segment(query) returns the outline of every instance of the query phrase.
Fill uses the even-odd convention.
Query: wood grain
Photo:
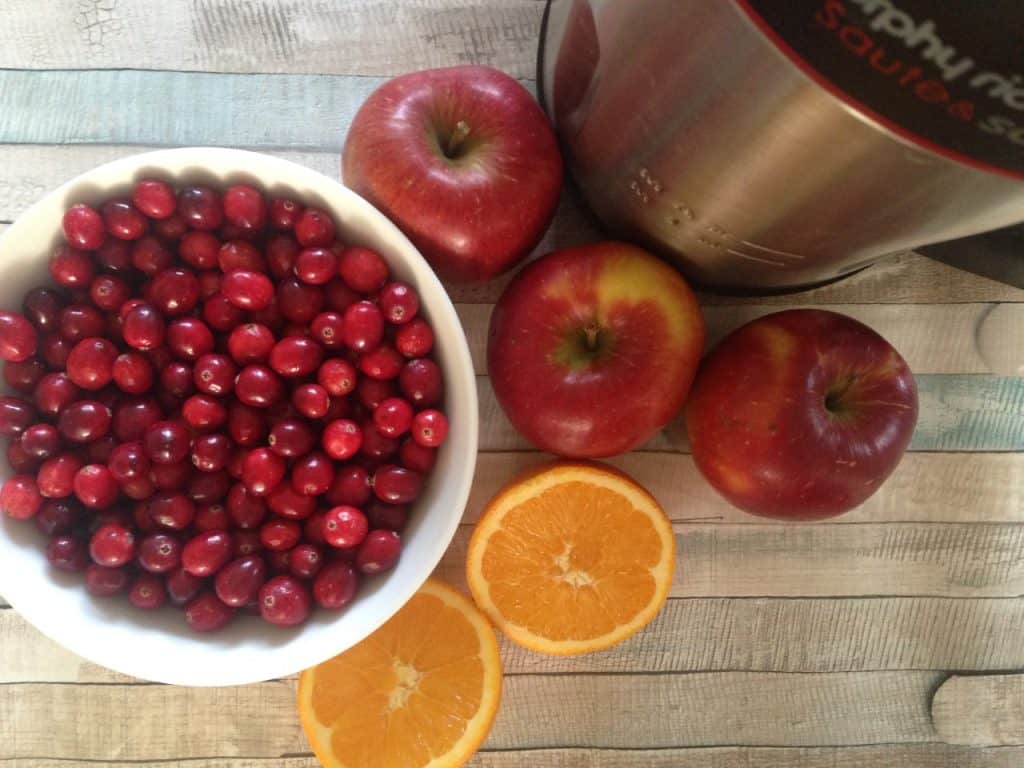
[[[505,679],[502,708],[486,746],[493,749],[569,747],[653,748],[724,745],[829,746],[930,741],[934,739],[927,704],[930,692],[942,676],[930,671],[830,674],[703,673],[658,675],[573,675],[512,676]],[[5,686],[0,701],[0,732],[6,756],[14,758],[159,759],[219,756],[267,757],[308,752],[295,712],[293,685],[277,682],[234,688],[204,689],[151,685],[98,685],[16,684]],[[110,727],[87,726],[99,711]]]
[[[944,682],[935,694],[932,705],[932,716],[935,728],[941,740],[954,744],[977,745],[983,744],[1006,745],[1024,745],[1024,675],[989,675],[985,676],[955,676]]]
[[[543,4],[535,0],[425,0],[397,4],[381,0],[334,0],[328,3],[309,0],[196,0],[190,3],[122,2],[115,0],[88,0],[67,4],[17,0],[6,5],[4,45],[0,49],[0,67],[43,69],[78,68],[135,68],[229,72],[329,73],[356,75],[392,75],[424,68],[469,63],[492,65],[519,77],[533,77]]]
[[[1014,597],[1024,595],[1024,528],[1017,525],[988,524],[958,525],[935,524],[841,525],[700,525],[676,524],[677,560],[675,577],[670,594],[674,597],[795,597],[929,596],[940,597]],[[440,577],[465,589],[465,553],[471,526],[460,527],[436,574]]]
[[[502,638],[502,659],[506,674],[653,673],[713,671],[828,672],[966,669],[1000,671],[1024,667],[1024,599],[971,600],[922,598],[812,599],[754,599],[672,599],[648,629],[606,652],[576,657],[555,657],[532,653]],[[4,650],[0,671],[0,683],[131,683],[137,680],[83,660],[42,635],[14,611],[0,611],[0,645]]]

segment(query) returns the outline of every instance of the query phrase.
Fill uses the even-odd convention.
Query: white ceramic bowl
[[[51,250],[60,241],[60,220],[66,207],[79,202],[94,204],[128,191],[135,180],[150,176],[176,183],[205,183],[220,187],[239,182],[250,183],[272,195],[286,194],[332,211],[344,242],[372,247],[386,258],[395,276],[413,285],[421,295],[422,311],[436,331],[435,355],[445,378],[445,406],[450,422],[450,433],[403,537],[403,555],[393,572],[367,580],[353,604],[341,613],[319,610],[307,624],[296,629],[279,629],[251,616],[239,617],[222,632],[200,635],[187,629],[181,611],[170,607],[151,614],[136,610],[123,598],[94,598],[84,590],[84,575],[60,573],[47,564],[43,552],[45,541],[32,522],[4,519],[0,526],[0,593],[28,621],[58,643],[89,660],[126,674],[159,682],[203,686],[239,684],[285,676],[321,662],[355,644],[379,627],[410,598],[434,569],[454,535],[467,500],[475,466],[478,422],[475,377],[466,339],[454,309],[438,279],[408,239],[382,214],[340,183],[291,162],[256,153],[220,148],[183,148],[145,153],[106,164],[75,178],[35,204],[0,237],[0,307],[20,312],[22,295],[33,286],[50,282],[46,264]],[[12,472],[0,456],[0,475],[5,478]]]

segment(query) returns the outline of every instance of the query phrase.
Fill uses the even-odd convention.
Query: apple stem
[[[584,330],[587,349],[590,351],[595,351],[598,345],[599,327],[595,324],[589,324]]]
[[[470,132],[470,126],[463,120],[459,120],[449,138],[446,149],[446,156],[450,158],[455,157],[458,155],[460,145],[468,136]]]

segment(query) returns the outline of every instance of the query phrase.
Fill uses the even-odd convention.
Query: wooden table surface
[[[1007,356],[1024,349],[1024,292],[911,254],[884,262],[842,282],[801,295],[751,300],[702,296],[712,340],[752,317],[786,306],[828,306],[862,319],[895,343],[918,375],[922,413],[910,452],[882,490],[863,507],[834,522],[790,527],[745,516],[719,501],[697,474],[677,424],[639,451],[615,460],[657,496],[673,518],[680,552],[676,579],[665,611],[640,635],[606,652],[578,659],[546,658],[503,643],[506,694],[493,733],[471,765],[491,768],[592,766],[753,768],[1019,767],[1024,764],[1024,684],[1012,672],[1024,666],[1024,380],[993,373],[977,350],[976,329],[989,313],[998,312]],[[197,144],[249,147],[294,160],[336,177],[345,129],[362,99],[388,76],[419,68],[469,62],[491,64],[529,82],[543,6],[539,0],[281,0],[49,0],[7,0],[0,29],[0,222],[10,222],[46,191],[98,163],[154,147]],[[44,637],[0,603],[0,768],[154,765],[188,768],[314,768],[293,707],[294,679],[228,689],[190,689],[142,683],[83,661]],[[484,501],[514,472],[541,459],[512,429],[495,402],[483,365],[486,321],[504,281],[450,290],[470,338],[481,390],[481,453],[472,499],[440,575],[460,584],[466,536]],[[538,252],[598,237],[576,202],[568,195]]]

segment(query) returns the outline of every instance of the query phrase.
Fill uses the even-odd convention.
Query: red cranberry
[[[369,301],[360,301],[350,306],[345,310],[343,336],[345,344],[352,349],[359,352],[366,352],[379,346],[383,337],[383,316],[379,308]]]
[[[436,449],[418,444],[411,436],[402,441],[399,451],[399,460],[402,466],[422,474],[429,473],[433,467],[436,460]]]
[[[143,394],[152,387],[154,376],[153,367],[145,357],[137,353],[124,353],[115,358],[112,368],[112,378],[119,389],[130,394]]]
[[[313,340],[305,337],[289,337],[277,342],[270,352],[269,361],[271,368],[282,376],[294,378],[308,375],[316,371],[323,358],[323,348]]]
[[[263,228],[267,214],[267,206],[260,192],[251,186],[238,184],[230,187],[225,192],[223,201],[224,217],[228,223],[245,230],[259,230]]]
[[[268,219],[271,228],[280,231],[287,231],[293,229],[298,221],[303,211],[303,205],[293,200],[285,198],[277,198],[271,200],[269,204]]]
[[[124,240],[136,240],[144,234],[148,228],[148,222],[145,216],[127,199],[114,199],[106,202],[102,208],[102,217],[106,232],[116,238]]]
[[[395,454],[398,449],[398,440],[381,434],[372,421],[362,423],[363,440],[360,450],[361,454],[372,459],[385,459]]]
[[[310,247],[302,250],[296,258],[294,266],[294,273],[304,283],[316,285],[323,285],[337,275],[338,267],[338,261],[333,251],[322,247]]]
[[[270,623],[280,626],[295,626],[304,622],[309,616],[311,607],[309,591],[299,580],[290,575],[279,575],[266,582],[259,590],[259,604],[262,618]]]
[[[114,238],[106,240],[102,246],[95,253],[96,263],[107,272],[124,274],[133,269],[132,252],[133,246],[128,242]]]
[[[58,429],[64,438],[73,442],[84,443],[93,441],[103,436],[109,431],[111,423],[111,412],[106,406],[99,402],[90,400],[82,400],[70,404],[60,413],[58,421]]]
[[[166,588],[163,580],[159,575],[148,573],[141,573],[134,580],[129,590],[128,597],[129,601],[137,608],[145,610],[154,610],[159,608],[166,602],[167,596]]]
[[[166,332],[164,319],[155,308],[147,304],[139,304],[130,310],[124,317],[122,333],[125,343],[136,349],[145,350],[155,349],[163,344]]]
[[[152,226],[154,233],[161,238],[167,241],[178,241],[189,230],[188,225],[184,218],[176,212],[166,218],[153,221]]]
[[[192,600],[200,591],[204,583],[203,579],[194,575],[179,567],[168,575],[165,579],[165,585],[170,602],[174,605],[181,606]]]
[[[193,466],[203,472],[214,472],[222,470],[227,464],[230,455],[231,445],[227,437],[222,434],[199,435],[193,442],[191,452]]]
[[[294,490],[301,495],[308,496],[317,496],[323,494],[330,486],[334,477],[334,469],[332,461],[323,453],[314,451],[297,461],[292,469],[291,483]]]
[[[303,247],[328,246],[334,241],[336,232],[334,222],[328,213],[318,208],[308,207],[300,215],[294,226],[295,237]]]
[[[281,482],[286,470],[286,464],[283,458],[268,448],[258,448],[249,452],[244,461],[242,473],[242,480],[250,494],[256,496],[266,496]]]
[[[362,355],[359,360],[359,367],[362,372],[371,378],[379,380],[390,380],[396,378],[402,370],[404,359],[393,347],[383,345],[371,351]]]
[[[94,278],[90,285],[90,298],[97,307],[108,312],[115,312],[126,301],[131,297],[131,287],[126,281],[114,275],[103,274]]]
[[[219,501],[225,498],[233,483],[232,477],[224,470],[216,471],[203,471],[193,474],[187,486],[187,494],[198,504],[205,504]]]
[[[354,598],[359,586],[359,578],[352,566],[348,563],[342,562],[331,562],[324,566],[314,580],[312,589],[313,597],[319,607],[330,610],[338,610],[348,605]]]
[[[317,546],[307,543],[297,545],[287,553],[288,570],[294,577],[302,579],[310,579],[315,577],[323,566],[324,562],[322,554]]]
[[[154,462],[150,471],[150,478],[157,489],[164,491],[181,491],[185,489],[193,473],[191,464],[187,459],[176,462],[163,464]]]
[[[195,504],[183,493],[165,490],[154,494],[149,500],[148,509],[150,518],[158,527],[173,530],[182,530],[188,527],[194,518],[195,512]]]
[[[215,580],[215,590],[218,598],[228,606],[237,607],[242,607],[254,601],[266,579],[266,568],[263,558],[258,556],[250,556],[236,559],[224,566],[217,574]]]
[[[229,331],[243,322],[245,315],[244,311],[235,306],[221,293],[216,293],[208,298],[203,305],[202,316],[205,323],[212,328],[219,331]]]
[[[63,215],[62,226],[65,238],[73,247],[85,250],[95,250],[101,246],[105,238],[105,234],[103,221],[100,215],[95,209],[83,204],[78,204],[69,208]]]
[[[37,346],[37,340],[36,331],[32,324],[23,316],[10,312],[0,311],[0,359],[10,362],[18,362],[26,360],[35,353]]]
[[[202,186],[195,186],[181,189],[178,194],[177,209],[192,228],[200,230],[214,230],[222,224],[224,217],[223,205],[219,195],[212,189]]]
[[[336,474],[335,479],[325,495],[326,503],[336,506],[344,505],[357,507],[361,507],[371,500],[372,494],[367,471],[362,467],[350,464],[339,468]]]
[[[415,291],[405,283],[395,281],[387,284],[381,289],[379,297],[379,304],[385,318],[393,324],[400,325],[408,323],[416,317],[419,309],[419,298]]]
[[[375,498],[369,505],[366,512],[370,527],[374,529],[384,529],[399,532],[404,529],[408,521],[409,507],[405,505],[394,505],[385,503]]]
[[[221,243],[217,237],[208,232],[193,230],[183,235],[178,246],[179,257],[185,262],[196,269],[205,270],[218,268],[218,256]]]
[[[301,524],[293,520],[271,520],[264,523],[260,529],[260,539],[265,549],[273,551],[288,551],[299,542],[302,532]]]
[[[343,505],[332,508],[326,514],[323,525],[323,535],[329,545],[340,548],[348,548],[358,546],[367,535],[369,528],[366,516],[357,508]]]
[[[380,432],[389,437],[397,437],[407,432],[413,424],[414,411],[411,405],[402,398],[388,398],[379,404],[373,414],[374,423]]]
[[[316,501],[315,497],[301,495],[295,492],[289,483],[281,482],[267,497],[267,504],[271,511],[284,518],[299,520],[308,518],[316,510]]]
[[[68,355],[73,344],[61,334],[55,333],[45,334],[40,345],[40,353],[43,360],[51,369],[64,369]]]
[[[228,356],[220,354],[204,354],[195,364],[193,375],[195,385],[200,391],[213,396],[223,396],[228,394],[232,391],[237,368]]]
[[[120,441],[141,441],[147,429],[162,418],[162,413],[160,407],[152,398],[127,398],[119,403],[114,410],[112,424],[113,432]]]
[[[194,429],[204,431],[218,428],[226,423],[228,413],[227,408],[217,398],[202,394],[190,396],[182,405],[182,417],[187,424]]]
[[[18,474],[26,474],[35,475],[39,464],[39,459],[31,456],[24,451],[20,441],[12,441],[7,445],[6,452],[7,461],[11,469]]]
[[[336,277],[327,283],[324,287],[324,294],[327,308],[331,311],[339,313],[343,313],[351,305],[360,300],[360,295],[351,289],[340,277]]]
[[[160,271],[153,279],[149,286],[150,291],[149,298],[153,306],[166,316],[175,316],[187,314],[193,310],[198,303],[200,295],[199,281],[195,274],[189,270],[177,267],[173,267]]]
[[[305,520],[303,534],[304,540],[319,546],[326,545],[326,539],[324,538],[323,525],[325,518],[325,512],[317,512]]]
[[[241,370],[235,381],[235,394],[239,401],[244,404],[255,407],[265,408],[281,400],[284,395],[284,386],[279,377],[269,368],[263,365],[251,364]]]
[[[275,343],[273,332],[266,326],[255,323],[247,323],[236,327],[230,333],[227,343],[229,353],[236,362],[243,365],[255,362],[262,362],[266,360]]]
[[[223,603],[214,593],[205,593],[196,597],[187,604],[185,611],[186,621],[191,628],[198,632],[212,632],[220,630],[230,622],[236,611]]]
[[[28,427],[21,435],[20,442],[23,449],[27,454],[37,459],[46,459],[56,454],[60,447],[60,437],[56,428],[50,424],[40,423]]]
[[[129,577],[128,571],[123,568],[110,568],[93,563],[87,567],[85,579],[86,589],[93,596],[111,596],[124,591],[128,585]]]
[[[236,269],[226,273],[222,281],[221,289],[226,298],[235,306],[247,310],[262,310],[269,306],[275,295],[273,284],[267,276],[256,272]]]
[[[428,359],[414,359],[406,363],[399,376],[399,385],[405,397],[418,407],[424,407],[436,405],[441,399],[443,390],[441,372],[436,363]]]
[[[0,489],[0,509],[11,518],[18,519],[29,519],[37,514],[43,502],[36,479],[29,475],[13,475],[4,481]]]
[[[406,504],[412,502],[418,497],[422,487],[422,475],[406,468],[394,466],[387,466],[379,469],[375,472],[372,485],[375,495],[383,501],[393,504]]]
[[[305,284],[293,277],[286,277],[278,283],[276,295],[277,304],[282,316],[289,321],[299,323],[310,323],[322,309],[324,302],[324,291],[317,286]]]
[[[272,576],[281,574],[290,573],[288,561],[289,551],[283,550],[264,550],[263,555],[267,568],[268,573]]]
[[[34,520],[37,529],[47,537],[69,533],[80,519],[83,511],[75,502],[69,499],[43,499]]]
[[[160,375],[160,388],[165,392],[177,398],[186,398],[194,391],[193,366],[179,361],[174,361],[162,368]]]
[[[150,179],[143,179],[136,183],[132,191],[132,202],[137,209],[147,216],[154,219],[164,219],[175,213],[176,203],[175,195],[171,186],[162,181]]]
[[[74,489],[74,479],[79,469],[83,466],[83,461],[73,454],[65,453],[45,461],[40,467],[36,479],[41,496],[52,498],[63,498],[72,494]]]
[[[113,434],[109,433],[93,442],[89,443],[86,449],[86,457],[90,463],[106,464],[112,451],[120,443]]]
[[[90,464],[81,468],[76,474],[73,481],[74,493],[83,505],[91,509],[105,509],[115,502],[119,494],[119,488],[117,483],[106,466],[99,464]]]
[[[201,300],[205,301],[220,293],[223,275],[218,271],[214,269],[202,270],[197,273],[197,279],[199,287],[199,296]]]
[[[132,560],[135,554],[135,537],[129,529],[116,523],[108,523],[99,527],[92,536],[90,540],[89,552],[93,562],[106,567],[118,567],[124,565]]]
[[[265,248],[265,255],[269,272],[274,278],[279,279],[292,275],[296,259],[301,249],[297,242],[292,237],[285,235],[277,235],[268,239]]]
[[[262,545],[260,541],[258,532],[254,530],[243,530],[233,533],[233,539],[234,543],[233,554],[236,557],[244,557],[260,553],[262,550]]]
[[[73,383],[84,389],[93,390],[103,389],[112,379],[112,371],[114,362],[118,354],[116,346],[106,339],[93,337],[80,340],[72,349],[67,361],[67,372]]]
[[[59,285],[71,288],[82,288],[88,286],[95,276],[95,265],[91,256],[83,251],[63,245],[59,245],[52,254],[49,263],[49,270],[52,277]]]
[[[20,398],[7,396],[8,397],[0,397],[0,435],[12,437],[21,435],[28,427],[32,425],[36,418],[35,408],[28,402]]]
[[[225,504],[218,502],[206,502],[198,505],[193,523],[197,531],[201,532],[220,531],[226,531],[230,526],[230,520]]]
[[[168,245],[158,238],[152,235],[145,235],[134,242],[131,251],[131,260],[133,267],[146,275],[151,277],[170,267],[174,261],[174,256]]]
[[[81,540],[68,535],[60,535],[50,539],[46,548],[46,556],[51,565],[60,570],[71,572],[77,572],[85,570],[88,565],[88,554],[85,546]]]
[[[324,429],[322,436],[322,445],[325,452],[332,458],[339,461],[347,459],[355,455],[358,451],[362,443],[362,429],[353,421],[345,419],[339,419],[331,422]]]
[[[358,377],[355,367],[346,360],[339,358],[329,358],[323,362],[317,372],[317,378],[319,385],[325,389],[329,395],[336,397],[344,396],[352,392],[356,387]]]
[[[88,337],[97,337],[102,335],[106,328],[105,320],[102,314],[94,307],[82,304],[73,304],[64,308],[61,313],[59,322],[61,335],[72,343]]]
[[[232,440],[240,445],[252,445],[261,441],[267,434],[267,423],[264,411],[238,403],[234,403],[228,409],[228,432]],[[236,379],[236,391],[238,382]]]
[[[144,569],[152,573],[165,573],[175,569],[180,565],[182,549],[179,539],[171,535],[160,533],[154,533],[142,539],[138,549],[138,563]]]
[[[25,318],[40,332],[46,332],[57,331],[60,312],[64,305],[64,299],[56,290],[46,287],[37,287],[30,290],[25,296],[23,300],[22,310]],[[0,313],[0,331],[7,344],[10,330],[2,319],[4,313]],[[0,359],[8,359],[3,353],[3,347],[0,347]]]
[[[401,540],[398,534],[389,530],[374,530],[369,532],[357,551],[355,564],[357,569],[364,574],[373,574],[389,570],[397,563],[401,552]]]
[[[181,563],[184,570],[194,576],[205,577],[216,573],[232,558],[233,544],[231,534],[222,530],[214,530],[199,534],[192,538],[184,545],[181,555]]]
[[[446,417],[441,411],[434,409],[427,409],[416,414],[412,426],[412,437],[419,444],[425,447],[436,448],[444,442],[448,431],[448,423]]]
[[[240,239],[232,239],[220,246],[218,253],[218,266],[221,271],[226,274],[236,270],[259,274],[267,271],[266,261],[262,253],[253,244]]]
[[[314,419],[323,417],[327,412],[330,402],[330,398],[326,389],[318,384],[307,383],[297,386],[292,392],[291,401],[298,412],[307,418]]]
[[[328,349],[336,349],[342,347],[344,343],[343,338],[344,319],[340,313],[328,311],[318,314],[311,323],[310,330],[314,339]]]
[[[111,452],[107,464],[113,478],[119,483],[124,483],[147,476],[151,466],[150,461],[143,451],[141,443],[137,442],[127,442],[117,445]]]
[[[388,268],[383,259],[375,252],[369,249],[361,247],[349,247],[342,253],[339,262],[339,273],[346,283],[355,291],[366,294],[374,293],[383,287],[388,277]]]
[[[36,386],[34,393],[34,402],[39,411],[47,416],[55,416],[79,397],[80,391],[64,373],[49,373],[44,376]]]
[[[213,351],[215,342],[213,335],[208,326],[199,319],[191,317],[179,317],[171,322],[167,327],[166,336],[167,343],[173,353],[180,358],[193,361],[204,355]]]
[[[305,422],[294,419],[285,419],[274,423],[267,441],[272,451],[280,456],[291,458],[303,456],[311,450],[315,443],[315,435],[313,431]]]
[[[190,440],[187,429],[180,422],[164,420],[156,422],[147,428],[143,437],[142,443],[147,456],[156,464],[172,464],[182,461],[188,454]]]
[[[260,497],[250,493],[244,484],[240,482],[232,486],[228,494],[226,504],[229,515],[235,526],[243,530],[249,530],[256,529],[262,522],[266,515],[267,507],[265,501]]]

